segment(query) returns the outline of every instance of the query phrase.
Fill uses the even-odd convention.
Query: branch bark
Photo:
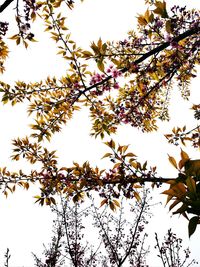
[[[0,13],[1,13],[15,0],[6,0],[0,7]]]

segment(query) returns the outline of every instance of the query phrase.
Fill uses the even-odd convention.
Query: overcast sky
[[[40,207],[34,203],[33,196],[37,194],[37,187],[29,191],[19,190],[5,200],[4,196],[0,195],[1,205],[0,236],[0,265],[1,267],[4,252],[8,246],[12,254],[11,266],[33,266],[33,261],[29,252],[42,252],[42,243],[50,241],[52,217],[48,207]],[[143,1],[125,0],[86,0],[77,6],[68,16],[68,25],[72,32],[72,36],[79,45],[87,49],[91,41],[96,40],[101,36],[104,41],[124,39],[128,31],[136,27],[136,15],[146,10]],[[152,165],[157,165],[161,175],[174,177],[177,173],[169,163],[167,157],[167,152],[178,158],[180,150],[168,144],[162,134],[168,133],[174,125],[181,125],[188,124],[195,127],[192,111],[188,111],[192,104],[197,102],[200,98],[200,93],[195,90],[199,85],[196,78],[191,85],[192,91],[190,103],[184,102],[180,97],[178,90],[174,91],[174,99],[170,110],[172,117],[170,124],[162,123],[159,133],[143,134],[137,130],[128,126],[120,127],[118,133],[114,138],[121,144],[131,144],[131,148],[141,161],[147,160]],[[41,42],[34,43],[26,50],[22,47],[16,47],[14,43],[10,41],[10,55],[6,66],[7,70],[1,77],[3,81],[11,83],[15,80],[33,81],[42,79],[49,75],[55,75],[59,77],[65,74],[66,70],[65,61],[57,55],[56,45],[49,39],[48,34],[43,33],[41,26],[34,25],[34,28]],[[99,160],[105,152],[106,148],[99,139],[89,138],[90,124],[87,111],[77,113],[64,129],[52,139],[52,149],[57,149],[61,165],[69,165],[73,160],[81,162],[89,159],[94,165],[98,164],[105,167],[106,163]],[[11,151],[11,140],[16,137],[22,137],[29,134],[28,126],[31,122],[27,116],[24,105],[18,105],[13,108],[8,105],[0,107],[1,128],[0,137],[0,166],[7,166],[13,170],[19,167],[26,169],[27,167],[24,162],[20,163],[11,162],[9,158]],[[157,209],[148,229],[153,237],[155,230],[163,234],[171,226],[186,242],[191,247],[193,256],[200,261],[198,241],[200,230],[199,228],[189,242],[187,235],[187,221],[182,218],[171,218],[167,208],[162,207]],[[168,5],[177,4],[186,5],[192,8],[200,8],[199,0],[181,1],[169,0]],[[2,15],[2,20],[11,17],[13,5]],[[188,147],[186,151],[196,159],[199,153]],[[157,261],[151,257],[150,267],[155,267]],[[155,190],[156,200],[164,200],[164,196],[159,196]]]

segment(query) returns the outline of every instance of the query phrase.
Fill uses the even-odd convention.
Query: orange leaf
[[[103,199],[100,204],[100,208],[101,207],[106,204],[107,204],[108,200],[109,199]]]
[[[181,157],[184,162],[188,161],[190,159],[187,153],[185,152],[181,149]]]

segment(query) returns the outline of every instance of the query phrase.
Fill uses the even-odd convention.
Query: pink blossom
[[[119,84],[116,82],[115,81],[113,88],[115,89],[119,89]]]
[[[112,71],[112,77],[115,78],[116,78],[122,75],[121,71],[119,71],[115,69]]]

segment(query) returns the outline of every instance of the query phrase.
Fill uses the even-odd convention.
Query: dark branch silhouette
[[[1,5],[0,6],[0,13],[1,13],[15,0],[7,0]]]

